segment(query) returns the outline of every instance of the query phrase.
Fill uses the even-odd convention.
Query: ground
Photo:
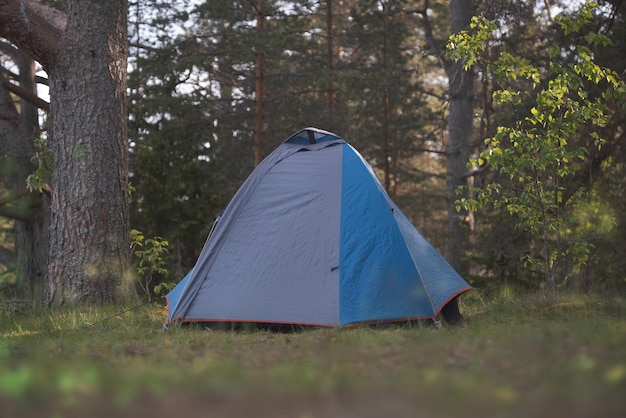
[[[163,308],[151,307],[111,318],[112,308],[6,315],[0,319],[0,417],[7,418],[49,417],[53,418],[94,417],[297,417],[478,417],[626,417],[626,350],[626,304],[621,298],[584,298],[571,298],[550,303],[522,300],[478,303],[464,307],[467,321],[458,326],[438,329],[428,324],[382,328],[314,329],[285,333],[263,331],[215,331],[200,326],[176,328],[161,333]]]

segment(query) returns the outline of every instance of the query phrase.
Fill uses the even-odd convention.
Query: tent
[[[292,135],[263,160],[242,185],[219,217],[194,267],[168,295],[168,321],[291,324],[322,326],[348,326],[367,323],[382,323],[436,317],[444,305],[470,287],[411,223],[389,197],[369,165],[352,146],[336,134],[308,127]]]

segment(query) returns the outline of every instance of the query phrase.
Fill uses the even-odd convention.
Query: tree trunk
[[[47,267],[48,236],[49,218],[49,199],[46,194],[34,192],[22,197],[24,208],[27,212],[24,220],[16,220],[14,228],[15,236],[16,271],[16,297],[23,299],[30,300],[36,305],[43,303],[44,289],[44,283]],[[12,152],[16,159],[16,171],[11,185],[14,191],[18,192],[26,187],[26,178],[37,169],[31,158],[35,153],[34,139],[39,134],[38,109],[26,100],[21,100],[19,123],[12,146]],[[19,87],[36,97],[37,89],[35,78],[35,62],[29,55],[22,51],[16,51],[16,62],[19,73]]]
[[[12,218],[14,222],[15,247],[12,256],[12,264],[16,278],[15,294],[18,298],[28,300],[37,305],[42,303],[47,259],[47,241],[49,202],[48,195],[37,193],[29,193],[26,189],[26,179],[37,168],[32,159],[35,152],[34,140],[39,134],[38,111],[36,106],[28,100],[22,99],[17,107],[8,90],[17,90],[30,99],[36,97],[35,62],[26,52],[16,49],[4,48],[17,69],[15,80],[10,82],[0,77],[0,107],[4,110],[0,111],[0,136],[3,140],[3,148],[0,153],[7,156],[9,163],[5,165],[2,181],[12,197],[5,199],[1,208],[0,215]]]
[[[390,95],[388,78],[387,57],[387,39],[388,35],[387,30],[387,22],[384,9],[383,11],[382,20],[383,33],[382,31],[382,46],[381,51],[382,61],[382,65],[384,73],[384,79],[382,88],[383,116],[382,114],[383,157],[383,163],[384,185],[386,191],[393,197],[395,197],[391,192],[391,162],[390,129]]]
[[[265,122],[265,55],[264,36],[263,32],[266,18],[263,2],[262,0],[255,5],[256,11],[256,26],[257,30],[256,57],[256,84],[255,89],[256,93],[256,116],[255,129],[254,152],[254,165],[256,166],[264,159],[264,144]]]
[[[457,187],[466,185],[467,164],[469,160],[470,144],[473,122],[473,78],[471,72],[463,69],[462,62],[449,62],[446,68],[449,84],[449,104],[448,123],[449,137],[446,149],[447,161],[447,224],[448,230],[445,254],[450,264],[462,275],[466,273],[462,260],[462,253],[467,241],[467,229],[463,222],[469,214],[456,211],[455,201],[461,197],[456,194]],[[451,32],[456,33],[468,27],[475,8],[470,0],[451,0],[449,4],[449,13],[451,21]]]
[[[334,129],[334,115],[335,95],[334,72],[334,57],[333,34],[334,29],[333,26],[333,17],[332,0],[326,0],[326,19],[327,63],[328,79],[326,88],[327,118],[328,130],[333,131]]]
[[[51,104],[49,143],[53,154],[52,193],[49,254],[46,282],[46,298],[50,305],[115,301],[128,295],[129,283],[127,279],[130,265],[128,191],[128,158],[126,102],[127,28],[128,0],[69,0],[65,2],[67,14],[30,0],[2,0],[0,4],[0,35],[17,45],[42,64],[49,76]]]
[[[50,82],[52,130],[52,149],[54,157],[50,247],[47,283],[47,300],[52,305],[111,302],[120,300],[126,294],[122,289],[126,286],[129,265],[128,152],[126,116],[127,14],[128,7],[127,0],[69,0],[67,4],[67,27],[58,46],[58,51],[52,64],[48,68]]]
[[[15,232],[16,274],[16,296],[20,299],[29,300],[36,306],[40,306],[44,301],[45,281],[47,266],[49,211],[49,199],[47,195],[41,194],[36,197],[31,197],[37,206],[31,209],[32,217],[29,222],[17,221],[14,228]]]

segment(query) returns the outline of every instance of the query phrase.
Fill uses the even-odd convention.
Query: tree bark
[[[66,4],[67,16],[30,0],[2,0],[0,4],[0,35],[28,52],[43,65],[50,78],[50,142],[54,159],[52,179],[49,262],[46,283],[46,300],[51,305],[118,301],[126,296],[130,285],[127,279],[130,267],[128,189],[128,154],[126,113],[127,18],[128,0],[68,0]]]
[[[67,2],[68,22],[54,64],[49,70],[51,96],[52,130],[52,147],[54,158],[51,231],[48,279],[48,301],[54,305],[81,302],[93,303],[116,301],[122,296],[119,292],[129,267],[128,153],[126,116],[127,0],[75,0]]]
[[[66,27],[66,16],[57,10],[44,6],[32,0],[2,0],[0,4],[0,37],[6,38],[25,51],[44,66],[51,64],[55,58],[59,44],[59,40]]]

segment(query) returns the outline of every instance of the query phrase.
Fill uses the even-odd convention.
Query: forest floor
[[[115,316],[119,308],[89,308],[20,313],[0,312],[0,416],[4,418],[23,417],[219,417],[430,417],[626,417],[626,302],[625,298],[567,295],[549,303],[533,296],[487,300],[475,291],[463,297],[462,306],[467,319],[463,325],[438,329],[429,324],[380,328],[312,329],[288,333],[262,331],[216,331],[197,326],[162,329],[166,309],[155,304]]]

